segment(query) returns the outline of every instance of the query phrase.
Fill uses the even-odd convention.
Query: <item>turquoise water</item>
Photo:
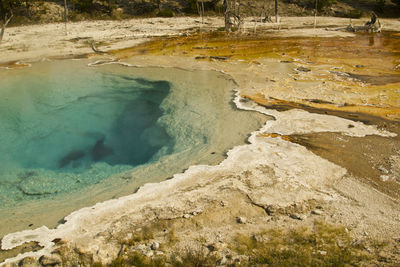
[[[215,71],[152,67],[137,67],[115,64],[88,66],[91,60],[64,60],[60,61],[35,63],[30,67],[12,70],[0,69],[0,162],[0,237],[8,233],[41,226],[54,227],[67,215],[80,208],[90,206],[96,203],[134,193],[143,184],[160,182],[196,164],[217,164],[224,159],[228,150],[237,145],[243,144],[251,132],[260,128],[267,119],[263,114],[237,110],[232,102],[236,85],[229,76]],[[135,65],[135,58],[126,62]]]
[[[159,106],[169,93],[171,85],[166,81],[152,81],[140,78],[134,78],[122,72],[111,73],[98,68],[91,67],[77,68],[77,64],[60,64],[42,63],[33,70],[9,70],[6,78],[2,80],[0,96],[0,199],[2,206],[12,205],[21,200],[40,198],[50,195],[69,191],[96,183],[109,176],[129,170],[136,166],[157,160],[160,150],[165,154],[170,152],[174,143],[164,128],[157,123],[163,112]]]

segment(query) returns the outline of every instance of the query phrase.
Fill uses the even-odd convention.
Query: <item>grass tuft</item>
[[[175,267],[207,267],[216,266],[217,258],[213,255],[207,250],[207,251],[201,247],[197,247],[199,248],[187,248],[182,252],[184,253],[176,254],[172,254],[171,259],[171,265]]]
[[[249,265],[266,264],[273,266],[335,266],[354,265],[370,258],[366,253],[362,251],[364,248],[356,245],[352,245],[352,241],[349,235],[343,227],[334,226],[320,222],[316,222],[313,229],[300,228],[286,232],[282,231],[273,230],[257,235],[258,238],[241,235],[236,236],[236,251],[240,254],[250,256]]]

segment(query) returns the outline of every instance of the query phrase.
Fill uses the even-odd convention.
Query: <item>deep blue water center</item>
[[[28,71],[12,70],[0,88],[0,201],[6,202],[12,200],[17,201],[25,196],[35,196],[58,193],[96,182],[109,176],[156,159],[158,151],[163,148],[168,151],[172,141],[163,127],[156,122],[163,113],[160,105],[171,89],[168,81],[152,81],[117,73],[109,73],[95,67],[88,67],[78,70],[62,64],[54,69],[50,63],[45,63],[34,72]]]

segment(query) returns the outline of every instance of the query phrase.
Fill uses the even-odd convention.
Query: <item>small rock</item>
[[[53,255],[49,256],[43,255],[45,256],[40,257],[39,261],[41,265],[46,266],[53,266],[61,263],[61,258],[57,255]]]
[[[202,210],[196,210],[198,211],[194,211],[191,213],[194,217],[195,216],[202,213]]]
[[[184,218],[186,219],[190,218],[190,215],[188,214],[184,214],[183,217]]]
[[[389,172],[387,169],[382,166],[380,166],[379,165],[378,170],[385,174],[388,174]]]
[[[299,66],[301,67],[296,68],[297,71],[305,72],[309,72],[312,70],[310,69],[305,67]]]
[[[312,209],[311,214],[318,215],[322,215],[323,213],[323,211],[318,209],[314,210],[313,211]]]
[[[236,220],[237,223],[241,224],[245,224],[247,222],[246,218],[242,217],[237,217]]]
[[[222,242],[222,235],[221,234],[217,234],[216,237],[216,239],[220,242]]]
[[[164,252],[160,251],[156,251],[155,254],[156,256],[160,256],[164,255]]]
[[[293,213],[294,214],[290,214],[289,217],[293,219],[299,220],[303,220],[306,219],[306,216],[301,214]]]
[[[321,255],[326,255],[327,253],[328,252],[324,251],[319,250],[318,253]]]
[[[223,247],[223,244],[219,243],[212,243],[208,245],[207,244],[207,248],[212,252],[217,251],[221,251]]]
[[[152,250],[158,250],[160,248],[160,244],[157,242],[153,242],[150,247]]]
[[[224,207],[228,205],[227,204],[225,201],[221,201],[220,204],[223,208]]]
[[[241,264],[239,263],[244,263],[248,262],[250,257],[246,255],[239,255],[235,257],[232,260],[236,263]]]

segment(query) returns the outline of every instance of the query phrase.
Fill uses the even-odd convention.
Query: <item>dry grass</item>
[[[364,247],[357,245],[353,245],[352,240],[344,228],[330,225],[324,223],[316,222],[313,229],[300,228],[288,231],[273,230],[253,236],[238,235],[236,239],[236,245],[234,249],[240,254],[249,256],[249,265],[266,264],[269,266],[336,266],[357,265],[361,262],[368,259],[370,257],[363,251]]]

